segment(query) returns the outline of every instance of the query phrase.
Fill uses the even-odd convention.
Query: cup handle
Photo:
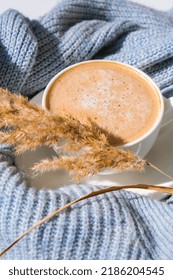
[[[142,143],[141,142],[137,144],[135,148],[134,146],[132,150],[131,148],[132,153],[133,152],[137,157],[141,149]],[[127,150],[128,152],[130,149],[119,146],[116,148],[120,148],[121,150],[121,148]]]
[[[162,122],[162,126],[166,125],[166,124],[172,120],[173,120],[173,97],[167,98],[164,97],[164,99],[165,109],[163,118]]]
[[[173,97],[167,98],[164,97],[164,103],[165,107],[164,114],[161,125],[160,134],[162,134],[166,132],[168,132],[169,128],[172,127],[171,123],[173,120]]]
[[[140,153],[142,144],[140,143],[139,143],[136,148],[137,149],[133,150],[133,152],[137,157],[139,153]]]

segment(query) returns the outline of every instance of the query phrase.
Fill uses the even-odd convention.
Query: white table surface
[[[28,0],[30,1],[24,0],[0,0],[0,13],[1,13],[10,8],[12,8],[18,10],[31,19],[38,18],[38,17],[43,15],[51,9],[54,5],[60,1],[61,0]],[[167,10],[171,8],[173,8],[173,0],[134,0],[134,2],[136,2],[161,10]]]

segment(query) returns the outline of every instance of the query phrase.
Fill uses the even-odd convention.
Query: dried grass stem
[[[0,257],[1,257],[6,253],[18,242],[24,237],[28,234],[33,230],[40,226],[44,223],[47,222],[60,213],[64,210],[77,203],[83,200],[88,199],[95,196],[110,192],[115,191],[123,190],[128,189],[141,189],[152,190],[157,191],[163,193],[173,194],[173,188],[169,187],[160,186],[148,185],[143,184],[139,184],[137,185],[118,186],[114,186],[102,189],[97,190],[83,196],[69,203],[68,203],[59,209],[56,210],[49,215],[45,217],[30,228],[24,233],[20,236],[5,249],[0,253]]]

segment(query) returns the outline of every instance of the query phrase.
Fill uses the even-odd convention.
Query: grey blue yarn
[[[150,75],[158,85],[165,96],[169,97],[173,91],[173,10],[166,12],[161,12],[130,2],[119,0],[65,0],[56,5],[51,11],[37,20],[31,20],[14,10],[9,10],[0,15],[0,86],[31,97],[43,89],[51,78],[59,71],[69,65],[83,60],[94,59],[109,59],[128,63],[141,69]],[[171,196],[163,202],[125,191],[121,191],[98,196],[79,203],[64,211],[53,219],[33,231],[19,242],[5,255],[3,259],[123,259],[173,259],[173,200]],[[56,209],[68,202],[94,190],[99,188],[98,186],[81,184],[64,186],[55,190],[37,190],[33,186],[29,186],[24,175],[17,170],[12,153],[11,148],[4,144],[0,146],[0,252],[36,222]]]

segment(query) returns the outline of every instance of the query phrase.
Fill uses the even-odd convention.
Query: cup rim
[[[122,145],[121,146],[121,147],[126,148],[128,148],[136,144],[138,144],[148,137],[160,124],[162,120],[164,112],[164,101],[163,97],[159,88],[156,84],[151,77],[141,70],[133,66],[126,63],[121,62],[113,60],[95,59],[97,60],[88,60],[79,62],[66,67],[53,76],[53,77],[49,82],[46,87],[43,93],[42,102],[42,108],[44,109],[48,109],[46,105],[49,91],[50,88],[55,81],[60,76],[65,72],[73,68],[82,64],[92,63],[97,62],[107,62],[112,63],[126,67],[131,69],[134,71],[153,86],[159,97],[160,105],[160,110],[155,122],[154,123],[152,127],[144,134],[140,137],[136,138],[135,140]]]

